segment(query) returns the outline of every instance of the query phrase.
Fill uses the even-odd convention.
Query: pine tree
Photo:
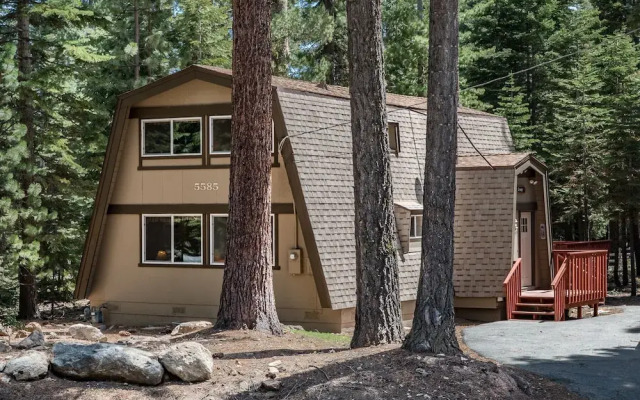
[[[554,167],[550,172],[552,203],[559,221],[563,224],[566,239],[589,240],[598,235],[598,222],[602,223],[605,186],[603,173],[604,159],[602,145],[604,141],[603,132],[607,113],[601,93],[603,85],[591,54],[583,54],[576,59],[573,69],[564,77],[555,79],[557,90],[551,94],[550,102],[554,104],[554,113],[546,128],[553,140],[546,144],[550,162]]]
[[[277,316],[273,287],[273,275],[271,261],[270,209],[271,205],[271,137],[272,105],[270,27],[271,6],[269,0],[233,0],[233,96],[231,158],[229,185],[229,202],[228,229],[226,245],[227,254],[216,327],[227,329],[239,329],[246,328],[265,331],[275,334],[282,334],[282,328]]]
[[[356,251],[356,272],[357,294],[355,327],[351,347],[362,347],[400,341],[404,335],[401,310],[398,263],[396,251],[397,236],[394,213],[393,192],[386,109],[386,97],[383,55],[381,5],[380,1],[352,0],[347,3],[347,12],[349,43],[349,77],[353,160]]]
[[[456,354],[460,352],[455,332],[454,291],[453,279],[455,183],[457,150],[458,66],[458,2],[454,0],[430,0],[430,14],[427,111],[428,116],[426,134],[428,143],[426,157],[424,183],[421,269],[412,328],[403,345],[405,349],[416,352]]]
[[[512,77],[507,81],[498,97],[498,106],[495,110],[496,113],[506,118],[509,125],[515,146],[517,151],[531,151],[533,147],[534,141],[531,133],[529,108],[522,89],[516,85],[514,77]]]
[[[428,24],[424,17],[426,10],[421,0],[387,0],[382,3],[383,37],[384,45],[385,69],[388,91],[394,93],[418,96],[426,96],[426,66],[428,47]]]

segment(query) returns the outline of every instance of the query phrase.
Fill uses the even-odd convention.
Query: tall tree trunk
[[[454,295],[453,280],[455,183],[457,138],[458,72],[458,0],[430,0],[429,57],[428,61],[427,144],[425,169],[422,250],[422,263],[412,329],[405,342],[403,347],[412,351],[452,354],[460,352],[455,334]]]
[[[248,328],[282,334],[282,329],[276,311],[272,280],[270,219],[271,195],[271,129],[272,107],[270,23],[270,0],[233,0],[233,89],[232,134],[229,205],[226,264],[217,323],[217,328],[232,329]]]
[[[356,270],[357,295],[355,329],[351,344],[353,348],[400,341],[403,337],[396,244],[396,226],[395,222],[387,120],[381,20],[381,0],[348,0],[347,6],[348,45],[349,49],[349,70],[355,204]]]
[[[20,177],[21,188],[24,193],[24,208],[28,209],[29,190],[34,181],[34,171],[36,160],[36,153],[33,94],[27,83],[31,79],[32,69],[31,48],[30,39],[29,0],[18,0],[16,12],[17,19],[16,24],[18,35],[17,51],[18,67],[18,80],[20,84],[17,106],[17,110],[20,123],[26,128],[25,139],[27,150],[27,163]],[[28,259],[20,257],[20,261],[18,278],[19,282],[19,304],[18,317],[24,319],[29,319],[37,317],[37,292],[35,272],[31,270]],[[34,241],[33,237],[29,232],[29,222],[22,217],[21,232],[22,240],[25,245]]]
[[[611,248],[613,252],[614,257],[613,280],[616,287],[619,288],[621,287],[621,283],[619,274],[620,260],[620,227],[618,223],[618,218],[613,218],[610,222]]]
[[[629,279],[628,256],[628,234],[627,223],[626,218],[621,218],[621,229],[622,233],[621,238],[621,243],[622,273],[622,282],[624,287],[629,286]]]
[[[134,80],[135,78],[134,86],[137,86],[140,78],[140,32],[139,15],[138,0],[134,0],[134,38],[136,45],[136,53],[134,57]]]

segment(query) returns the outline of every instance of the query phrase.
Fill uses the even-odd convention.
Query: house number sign
[[[217,191],[219,188],[219,184],[216,182],[198,182],[194,183],[194,190],[197,191]]]

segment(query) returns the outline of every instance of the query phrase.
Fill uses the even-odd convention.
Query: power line
[[[575,51],[538,64],[485,82],[470,86],[460,90],[462,92],[491,84],[541,67],[581,53],[585,51],[590,50],[602,45],[601,43],[593,47],[581,49]],[[318,132],[326,129],[330,129],[350,124],[350,121],[331,125],[286,136],[280,141],[278,148],[281,152],[285,140],[290,138]],[[416,110],[410,110],[419,105],[426,104],[428,100],[424,99],[415,103],[404,106],[401,106],[393,110],[387,112],[387,114],[391,114],[395,112],[406,110],[417,112]],[[636,32],[640,31],[640,27],[626,32],[625,35],[629,35]]]

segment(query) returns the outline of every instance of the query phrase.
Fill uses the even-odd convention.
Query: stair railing
[[[555,276],[551,286],[554,293],[554,321],[561,321],[565,319],[566,300],[569,281],[568,266],[571,255],[569,254],[558,259],[562,263]]]
[[[506,295],[506,305],[507,319],[512,319],[516,307],[516,303],[520,300],[522,288],[521,277],[521,269],[522,261],[519,257],[514,263],[509,273],[503,283],[503,285]]]

